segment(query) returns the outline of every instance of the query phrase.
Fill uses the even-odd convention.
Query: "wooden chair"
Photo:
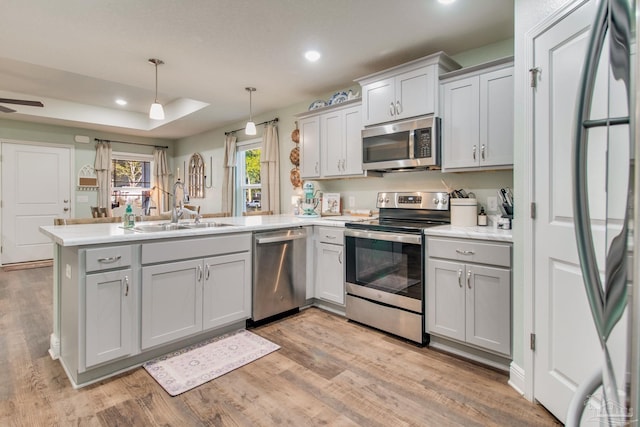
[[[109,211],[104,207],[92,207],[94,206],[90,207],[92,216],[93,218],[97,218],[108,217],[109,215]]]
[[[201,218],[214,218],[225,217],[229,217],[232,215],[228,212],[218,212],[216,213],[205,213],[201,214]]]
[[[252,216],[269,215],[273,215],[273,211],[249,211],[247,212],[243,212],[242,215],[245,216]]]
[[[54,218],[54,225],[63,225],[86,224],[111,223],[115,223],[123,221],[121,217],[98,217],[96,218]]]

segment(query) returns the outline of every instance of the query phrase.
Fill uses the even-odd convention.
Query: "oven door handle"
[[[358,230],[350,229],[346,229],[344,233],[345,237],[352,237],[365,239],[386,241],[421,245],[422,241],[421,235],[406,234],[391,232],[382,232]]]

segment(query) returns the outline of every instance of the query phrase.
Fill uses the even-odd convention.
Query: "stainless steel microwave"
[[[363,159],[363,169],[367,170],[390,171],[396,171],[420,168],[440,169],[440,119],[432,116],[368,127],[362,131]]]

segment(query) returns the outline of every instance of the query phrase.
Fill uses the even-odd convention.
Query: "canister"
[[[450,198],[451,214],[451,225],[456,226],[477,226],[477,199],[473,198]]]

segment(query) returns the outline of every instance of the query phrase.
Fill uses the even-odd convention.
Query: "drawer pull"
[[[472,273],[470,269],[467,273],[467,285],[470,290],[471,288],[471,277]]]
[[[128,296],[129,290],[129,281],[128,276],[126,276],[124,277],[125,291],[125,297]]]
[[[118,261],[121,259],[121,255],[117,255],[117,256],[102,258],[97,259],[98,262],[105,263],[113,263]]]
[[[459,287],[463,287],[461,279],[462,274],[462,270],[460,268],[458,271],[458,281]]]
[[[470,250],[464,250],[456,249],[456,251],[458,254],[465,255],[474,255],[475,253],[474,251]]]
[[[336,239],[336,236],[325,235],[325,238],[330,239]]]

